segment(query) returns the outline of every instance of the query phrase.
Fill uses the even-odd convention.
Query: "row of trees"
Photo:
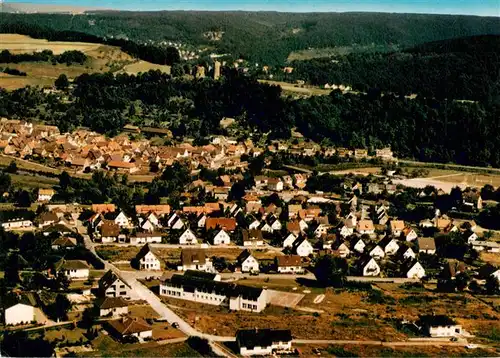
[[[40,52],[17,54],[13,54],[8,50],[4,50],[0,52],[0,63],[9,63],[32,62],[41,62],[64,63],[70,65],[73,63],[83,64],[87,60],[87,56],[83,52],[75,50],[66,51],[59,55],[55,55],[51,50],[45,50]]]

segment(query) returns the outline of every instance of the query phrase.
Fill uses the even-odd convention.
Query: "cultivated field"
[[[0,50],[6,49],[15,54],[38,52],[45,50],[51,50],[55,55],[71,50],[77,50],[86,54],[89,58],[85,65],[73,64],[69,66],[65,64],[53,64],[46,62],[33,62],[0,64],[4,67],[14,68],[27,73],[27,77],[0,74],[0,87],[12,90],[30,85],[32,86],[51,87],[58,76],[63,73],[72,79],[85,73],[106,72],[137,74],[139,72],[146,72],[151,69],[159,69],[170,74],[170,67],[153,64],[145,61],[135,59],[116,47],[100,44],[76,42],[48,41],[44,39],[35,39],[28,36],[13,34],[0,34]]]
[[[60,54],[66,51],[72,50],[76,50],[84,52],[95,50],[102,45],[93,43],[75,42],[49,41],[44,39],[35,39],[28,36],[16,34],[0,34],[0,38],[1,48],[8,50],[12,53],[18,54],[21,53],[25,53],[40,52],[47,49],[52,50],[54,54]]]

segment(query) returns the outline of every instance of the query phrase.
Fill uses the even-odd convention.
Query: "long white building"
[[[267,302],[266,289],[238,285],[231,283],[215,281],[212,279],[207,279],[206,274],[198,276],[194,271],[187,275],[180,275],[176,274],[160,283],[160,295],[196,302],[207,304],[225,306],[234,311],[242,310],[254,312],[260,312],[266,308]]]

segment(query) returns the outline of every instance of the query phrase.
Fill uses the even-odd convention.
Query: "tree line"
[[[45,50],[40,52],[17,54],[13,54],[8,50],[4,50],[0,52],[0,63],[9,63],[32,62],[41,62],[64,63],[70,65],[73,63],[83,64],[87,60],[87,56],[83,52],[75,50],[67,51],[64,52],[59,55],[55,55],[51,50]]]

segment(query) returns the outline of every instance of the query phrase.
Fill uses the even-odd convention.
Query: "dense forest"
[[[141,43],[165,41],[174,41],[197,46],[211,45],[217,51],[243,57],[266,65],[281,65],[292,51],[314,48],[360,45],[399,45],[404,48],[427,42],[459,37],[489,34],[500,34],[500,26],[498,17],[408,14],[370,13],[289,13],[267,12],[230,12],[165,11],[161,12],[95,12],[80,16],[57,14],[3,14],[0,18],[0,32],[10,32],[25,33],[18,29],[29,26],[40,26],[38,32],[52,30],[86,34],[109,40],[126,39]],[[203,35],[209,31],[222,31],[222,38],[218,41],[211,41]]]
[[[271,137],[289,138],[293,126],[313,140],[339,146],[375,148],[391,145],[398,156],[422,160],[466,164],[500,166],[500,121],[500,104],[493,102],[466,103],[419,97],[412,99],[387,94],[382,96],[379,90],[371,90],[366,94],[344,94],[335,90],[328,96],[316,96],[305,99],[284,98],[279,87],[262,84],[233,70],[226,70],[225,79],[221,81],[172,78],[168,75],[153,71],[135,76],[123,74],[85,74],[75,79],[70,95],[71,101],[65,101],[56,94],[45,94],[40,90],[32,88],[0,92],[0,115],[15,118],[37,118],[56,125],[64,132],[82,124],[102,133],[116,134],[125,123],[140,121],[145,124],[169,128],[178,139],[187,136],[201,140],[214,133],[225,133],[219,122],[222,117],[238,118],[237,125],[248,132],[269,133]]]
[[[489,35],[442,41],[426,44],[399,53],[353,53],[342,57],[313,59],[306,61],[295,61],[290,64],[294,69],[292,74],[275,73],[275,79],[285,79],[290,81],[303,80],[314,85],[337,84],[351,85],[353,89],[365,92],[370,88],[377,88],[385,92],[393,92],[406,95],[417,94],[430,97],[455,99],[490,100],[500,95],[500,36]]]

